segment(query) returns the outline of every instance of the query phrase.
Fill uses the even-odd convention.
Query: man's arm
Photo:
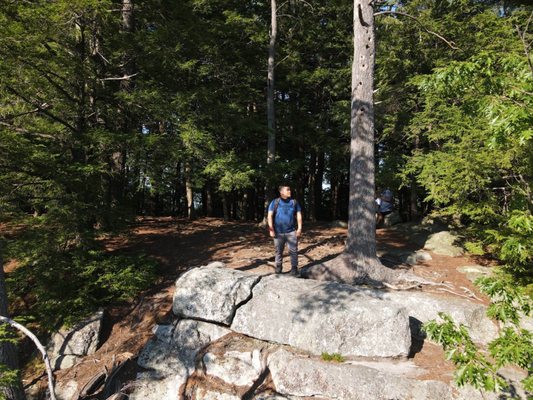
[[[267,221],[269,229],[269,233],[271,237],[275,237],[276,236],[275,233],[273,221],[273,211],[268,211],[267,217]]]
[[[297,231],[297,236],[300,236],[302,232],[303,220],[302,216],[302,212],[300,211],[298,211],[296,217],[297,215],[297,222],[298,226]]]

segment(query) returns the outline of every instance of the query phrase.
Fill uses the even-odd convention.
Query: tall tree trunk
[[[271,0],[271,21],[270,38],[268,50],[267,77],[267,129],[268,133],[267,152],[267,173],[271,173],[271,168],[275,161],[276,133],[276,127],[274,101],[275,92],[274,88],[275,82],[275,59],[277,32],[277,9],[276,0]],[[267,176],[265,187],[264,210],[267,208],[269,200],[268,193],[274,190],[274,184],[270,180],[271,178]],[[263,223],[266,223],[266,212],[264,215]]]
[[[12,370],[17,370],[19,367],[18,354],[15,344],[8,342],[0,342],[0,363]],[[3,268],[2,247],[0,242],[0,315],[8,317],[8,299],[5,281],[5,276]],[[20,379],[17,379],[17,381],[5,387],[0,388],[0,392],[9,400],[25,400],[25,396]]]
[[[378,259],[376,253],[374,186],[374,118],[373,95],[374,59],[375,54],[374,17],[371,3],[363,0],[354,0],[354,55],[352,69],[351,131],[348,235],[345,250],[340,256],[324,263],[302,269],[303,276],[321,280],[333,280],[358,284],[380,285],[384,283],[391,285],[406,281],[417,281],[412,275],[384,267]]]
[[[369,2],[361,0],[354,0],[354,52],[352,68],[351,130],[350,157],[350,179],[348,235],[345,251],[360,258],[369,259],[376,257],[374,188],[374,123],[373,90],[375,45],[373,9]]]

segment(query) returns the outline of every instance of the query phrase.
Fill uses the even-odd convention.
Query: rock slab
[[[498,336],[498,328],[486,315],[486,306],[464,299],[431,293],[419,292],[413,292],[383,291],[375,289],[369,289],[353,287],[351,289],[355,298],[360,297],[361,299],[372,298],[378,299],[395,304],[398,307],[403,307],[406,311],[410,319],[412,332],[416,336],[425,336],[420,330],[421,324],[433,319],[437,319],[439,311],[450,314],[457,323],[464,324],[468,328],[472,338],[475,342],[485,344]],[[329,290],[333,297],[338,290],[335,286],[331,286]],[[338,293],[341,297],[345,290]]]
[[[259,339],[293,346],[319,355],[323,352],[339,353],[345,356],[386,357],[404,357],[408,355],[411,344],[411,335],[409,327],[409,319],[405,309],[390,301],[369,296],[357,296],[352,286],[335,283],[323,283],[310,280],[296,279],[279,275],[265,277],[255,286],[252,299],[237,310],[231,329],[237,332]]]
[[[365,366],[329,363],[302,356],[295,355],[285,350],[281,349],[270,356],[268,363],[277,392],[287,395],[331,398],[339,400],[387,400],[392,399],[401,400],[414,399],[419,400],[452,399],[452,392],[450,387],[443,382],[433,381],[419,381],[392,374],[387,374]]]

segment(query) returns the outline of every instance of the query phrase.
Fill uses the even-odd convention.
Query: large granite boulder
[[[299,279],[277,275],[265,277],[254,288],[252,298],[237,310],[231,329],[240,333],[263,340],[290,345],[317,354],[324,352],[341,354],[345,356],[386,357],[404,357],[408,355],[411,344],[408,316],[404,308],[388,300],[370,296],[353,296],[358,293],[352,286],[335,283],[325,283],[316,281]]]
[[[449,231],[442,231],[430,235],[427,239],[424,244],[424,249],[432,251],[436,254],[440,255],[444,255],[452,257],[456,257],[460,256],[464,254],[464,249],[457,244],[460,237]]]
[[[212,263],[207,266],[193,269],[182,275],[176,282],[176,289],[173,300],[173,313],[180,317],[204,320],[230,325],[237,308],[251,297],[253,287],[259,280],[261,276],[252,275],[239,271],[224,268],[222,263]]]
[[[272,375],[272,379],[277,391],[282,394],[297,396],[322,397],[341,400],[364,400],[415,399],[419,400],[452,399],[452,389],[443,382],[433,381],[420,381],[403,376],[383,372],[375,369],[360,365],[330,363],[295,354],[281,348],[269,357],[268,365]]]
[[[139,356],[138,363],[144,369],[138,376],[132,400],[150,400],[186,398],[231,400],[245,397],[258,400],[421,399],[467,399],[469,394],[445,383],[418,379],[427,372],[404,358],[411,352],[411,335],[423,335],[420,329],[421,323],[437,318],[440,311],[451,314],[456,321],[468,327],[475,341],[486,343],[496,336],[497,328],[485,315],[485,307],[480,304],[448,296],[419,292],[400,292],[356,287],[339,283],[297,279],[284,275],[256,276],[223,268],[219,264],[190,271],[177,281],[174,310],[180,318],[174,324],[156,326],[154,339],[147,344]],[[323,353],[339,353],[348,360],[343,363],[328,363],[317,357]]]
[[[57,369],[61,369],[70,368],[84,356],[95,353],[99,343],[99,337],[104,315],[103,310],[98,312],[69,329],[62,329],[53,335],[47,349],[51,362],[52,368]]]
[[[204,322],[191,320],[181,320],[176,324],[157,326],[154,339],[145,346],[139,356],[138,365],[147,370],[137,376],[135,392],[129,396],[131,400],[155,400],[179,398],[180,389],[194,371],[196,367],[195,358],[199,351],[208,344],[231,332],[227,329],[216,325]]]

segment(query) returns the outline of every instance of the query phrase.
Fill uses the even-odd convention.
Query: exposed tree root
[[[439,283],[425,279],[405,270],[395,270],[384,266],[377,257],[371,258],[359,258],[353,255],[346,253],[342,253],[337,257],[324,263],[306,267],[301,270],[301,277],[323,281],[333,281],[345,283],[353,285],[366,285],[379,288],[385,287],[394,290],[408,290],[424,286],[445,287],[448,291],[452,291],[453,287],[445,283]]]

